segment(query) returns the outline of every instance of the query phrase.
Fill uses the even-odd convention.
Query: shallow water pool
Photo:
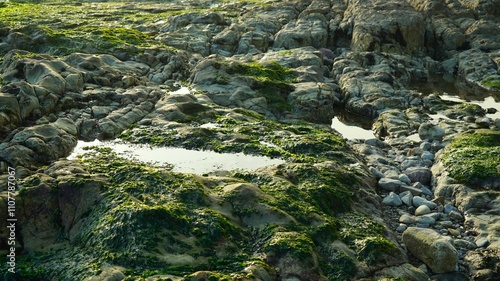
[[[342,134],[343,137],[350,140],[357,139],[368,139],[375,138],[375,137],[372,130],[364,129],[364,128],[353,125],[349,125],[345,123],[344,123],[337,117],[333,117],[331,127],[337,131]]]
[[[149,162],[159,166],[169,164],[173,166],[173,171],[178,172],[202,174],[218,170],[237,170],[250,171],[265,166],[284,163],[285,161],[281,159],[277,159],[261,156],[248,155],[241,153],[219,153],[212,151],[192,150],[175,147],[156,147],[111,141],[106,141],[102,142],[97,140],[92,142],[79,141],[76,147],[68,159],[76,159],[78,155],[83,153],[85,147],[95,146],[100,147],[108,147],[121,156],[143,162]]]

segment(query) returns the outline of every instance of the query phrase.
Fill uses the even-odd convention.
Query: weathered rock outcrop
[[[62,157],[66,157],[76,145],[77,139],[77,129],[72,120],[65,118],[61,118],[52,123],[35,126],[12,132],[0,146],[0,161],[4,162],[13,167],[21,166],[23,167],[32,168],[42,164],[48,164]]]

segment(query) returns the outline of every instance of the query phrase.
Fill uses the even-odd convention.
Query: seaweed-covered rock
[[[500,163],[499,159],[500,143],[500,131],[482,129],[464,133],[454,140],[445,150],[442,156],[442,161],[450,176],[458,180],[463,183],[477,184],[494,188],[500,188]]]

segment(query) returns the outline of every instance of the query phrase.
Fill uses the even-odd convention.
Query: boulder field
[[[175,1],[13,1],[0,3],[0,206],[0,280],[193,280],[289,281],[304,280],[494,280],[500,276],[500,106],[500,1],[428,0],[265,0],[231,0]],[[172,165],[140,161],[107,147],[94,146],[68,158],[79,142],[98,140],[155,148],[172,147],[229,154],[240,153],[279,159],[283,162],[250,170],[213,170],[201,174],[176,172]],[[334,117],[352,126],[361,126],[372,131],[374,138],[346,138],[331,125]],[[488,107],[481,104],[481,100],[493,100]]]

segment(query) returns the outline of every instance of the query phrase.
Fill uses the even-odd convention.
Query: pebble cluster
[[[489,244],[488,238],[477,236],[476,232],[465,224],[465,216],[455,205],[454,199],[434,195],[433,188],[436,180],[430,168],[434,165],[436,153],[450,142],[437,140],[410,141],[405,138],[384,141],[377,139],[357,140],[351,140],[352,146],[361,154],[365,156],[370,170],[377,179],[377,191],[382,198],[384,219],[391,230],[395,231],[399,243],[407,249],[414,264],[428,274],[438,273],[434,268],[439,261],[425,261],[414,257],[419,255],[404,243],[408,241],[403,238],[409,229],[426,229],[434,231],[423,233],[425,235],[436,233],[445,238],[445,246],[456,252],[458,262],[453,265],[451,269],[457,274],[455,277],[470,273],[468,261],[464,258],[469,251],[480,248],[485,249]],[[432,239],[428,240],[423,239],[418,242],[418,248],[426,247],[425,243],[432,244]],[[427,253],[431,255],[437,255],[441,253]]]

